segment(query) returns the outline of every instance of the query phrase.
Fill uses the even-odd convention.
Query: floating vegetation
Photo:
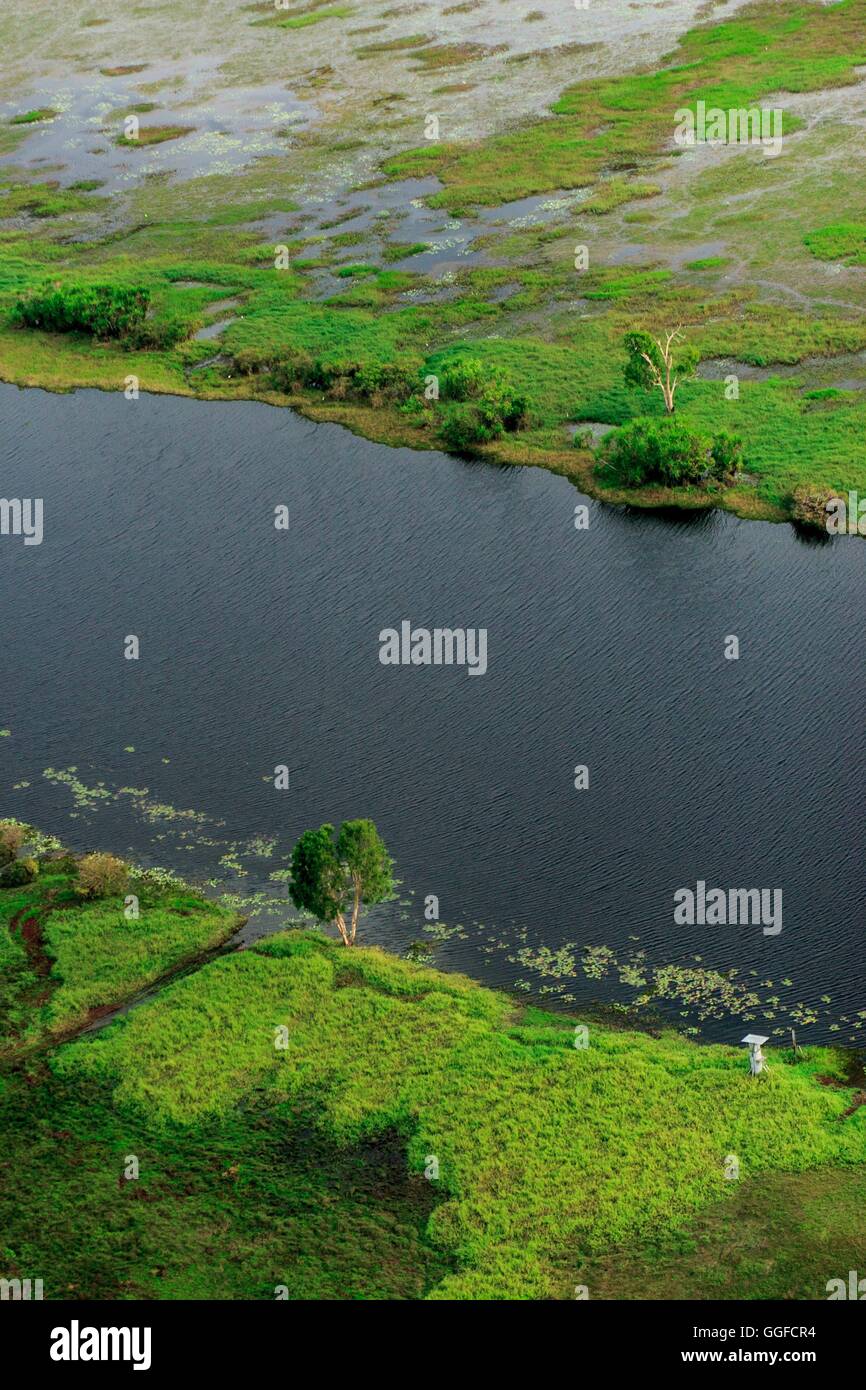
[[[577,943],[567,943],[559,948],[523,946],[507,956],[508,961],[528,968],[544,981],[563,981],[581,977],[596,983],[612,976],[615,983],[633,992],[626,1004],[615,1003],[611,1007],[659,1013],[659,1006],[676,1007],[680,1017],[694,1019],[699,1024],[736,1018],[747,1023],[756,1019],[777,1024],[771,1031],[774,1036],[786,1036],[795,1025],[801,1029],[822,1021],[818,1010],[802,1002],[784,1004],[778,992],[763,996],[739,979],[738,969],[718,970],[700,965],[701,957],[694,956],[695,965],[650,964],[645,950],[632,950],[622,957],[608,945],[580,947]],[[555,995],[560,1003],[575,1003],[575,995],[565,993],[564,983],[536,985],[536,992],[544,996]],[[840,1031],[843,1023],[856,1028],[863,1026],[844,1017],[838,1022],[829,1020],[825,1009],[825,1026],[832,1032]],[[692,1035],[701,1031],[694,1023],[680,1030]],[[773,990],[773,980],[763,980],[759,988]],[[779,983],[787,990],[794,985],[787,977]],[[830,1006],[831,997],[823,994],[820,1003]],[[514,986],[524,990],[527,982],[523,978]],[[509,949],[502,942],[497,949]],[[866,1018],[866,1009],[858,1017]]]
[[[268,858],[272,856],[277,842],[276,837],[258,836],[254,836],[246,843],[246,849],[249,854],[262,858]]]
[[[89,787],[77,777],[77,766],[72,766],[65,769],[59,770],[50,767],[43,770],[43,778],[67,786],[72,791],[75,805],[82,809],[89,809],[100,801],[111,799],[113,793],[108,790],[102,782],[93,787]]]

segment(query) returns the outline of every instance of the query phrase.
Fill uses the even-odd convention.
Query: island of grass
[[[158,126],[141,126],[135,136],[122,134],[115,138],[115,145],[131,148],[154,145],[181,138],[193,132],[196,127],[166,124]]]
[[[715,1297],[827,1298],[827,1280],[856,1266],[866,1184],[866,1116],[859,1063],[833,1049],[773,1050],[770,1074],[752,1079],[743,1047],[698,1045],[664,1029],[645,1032],[575,1021],[371,947],[343,947],[317,931],[290,930],[200,965],[101,1030],[38,1054],[13,1054],[0,1071],[0,1176],[27,1170],[27,1185],[0,1181],[6,1278],[47,1269],[47,1297],[246,1299],[523,1299]],[[41,949],[55,956],[55,1023],[85,1020],[92,1005],[160,976],[191,943],[176,933],[213,906],[170,887],[147,908],[155,917],[133,950],[121,934],[140,930],[97,900],[69,901],[74,877],[45,867],[38,898],[2,891],[7,953],[19,951],[18,1018],[34,985],[16,924],[42,913]]]
[[[59,113],[54,108],[46,107],[41,107],[13,116],[10,123],[14,125],[31,124],[54,119]]]

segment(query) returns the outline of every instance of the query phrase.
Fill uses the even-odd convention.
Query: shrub
[[[26,837],[25,828],[14,821],[0,822],[0,866],[12,862],[16,857]]]
[[[795,522],[808,528],[827,532],[828,527],[828,513],[825,505],[835,495],[831,490],[818,488],[808,485],[801,485],[795,489],[792,499],[792,516]]]
[[[312,357],[302,349],[284,348],[270,360],[269,369],[272,386],[277,390],[290,395],[308,384],[308,379],[314,368]]]
[[[79,873],[77,891],[81,895],[93,898],[118,895],[125,890],[128,879],[128,869],[123,861],[107,853],[93,853],[83,857],[79,864]]]
[[[441,439],[447,448],[459,452],[481,443],[487,443],[502,434],[502,426],[490,423],[476,403],[452,403],[444,410],[439,432]]]
[[[743,463],[743,441],[737,436],[731,435],[726,432],[722,432],[713,437],[711,445],[711,476],[721,481],[732,481],[741,471]]]
[[[187,320],[177,317],[146,319],[131,326],[124,336],[124,345],[133,349],[156,350],[168,349],[190,336],[193,327]]]
[[[483,418],[490,425],[499,424],[505,431],[512,432],[522,427],[527,422],[528,404],[526,399],[508,378],[499,373],[494,373],[478,400],[478,406]]]
[[[232,360],[232,370],[241,376],[253,376],[269,368],[271,364],[267,354],[261,349],[253,346],[243,348],[234,353]]]
[[[75,877],[78,873],[78,863],[72,854],[63,852],[59,853],[55,852],[51,854],[42,856],[39,861],[41,871],[50,874],[61,874]]]
[[[481,395],[494,373],[479,360],[466,358],[456,360],[447,364],[440,375],[440,397],[445,400],[464,401],[475,398]]]
[[[495,439],[505,431],[516,431],[528,422],[528,404],[526,398],[502,370],[487,366],[477,359],[464,358],[447,364],[440,374],[440,398],[449,403],[443,413],[440,435],[447,447],[458,450]]]
[[[388,402],[401,403],[407,400],[420,385],[421,358],[389,363],[367,363],[357,360],[327,360],[312,357],[301,349],[286,348],[270,361],[269,368],[272,382],[276,389],[289,393],[304,388],[323,391],[335,399],[353,398],[368,401],[377,406]],[[251,357],[248,371],[257,369],[255,357]],[[244,371],[247,359],[237,368]],[[247,349],[243,352],[256,353],[256,349]],[[234,360],[238,364],[241,353]]]
[[[606,436],[599,451],[598,474],[621,486],[630,487],[657,484],[674,487],[716,480],[727,481],[735,476],[742,462],[742,440],[722,432],[710,441],[692,432],[678,419],[669,416],[662,418],[638,418]]]
[[[386,401],[400,403],[407,401],[420,386],[422,363],[420,358],[400,363],[369,364],[361,367],[354,378],[354,387],[363,398],[371,400],[373,404],[380,404]]]
[[[36,877],[38,873],[38,866],[33,859],[21,860],[16,859],[0,869],[0,887],[4,888],[19,887],[31,883]]]
[[[19,298],[13,312],[13,321],[22,326],[57,332],[83,332],[102,338],[117,338],[133,332],[144,323],[151,295],[146,288],[103,285],[46,285],[43,289],[25,298]]]

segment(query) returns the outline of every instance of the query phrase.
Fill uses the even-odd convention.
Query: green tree
[[[627,384],[661,391],[667,413],[673,414],[675,396],[678,384],[684,378],[693,375],[699,360],[697,350],[683,342],[683,335],[679,329],[674,329],[665,335],[665,339],[655,339],[642,330],[625,334],[624,343],[628,355],[624,371],[624,378]]]
[[[362,906],[386,901],[394,895],[393,863],[373,822],[367,818],[344,821],[335,840],[333,825],[326,823],[317,830],[306,830],[299,839],[292,850],[290,895],[295,907],[310,913],[320,922],[329,922],[335,924],[345,945],[354,944]]]

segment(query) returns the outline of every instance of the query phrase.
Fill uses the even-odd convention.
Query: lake
[[[433,928],[437,962],[497,985],[558,989],[565,1002],[632,998],[631,975],[588,979],[536,954],[569,943],[611,948],[620,962],[640,949],[648,966],[730,971],[761,997],[748,1014],[767,1031],[815,1016],[804,1038],[856,1041],[863,1006],[862,735],[866,685],[862,632],[865,548],[855,540],[808,544],[789,527],[742,521],[721,513],[670,517],[589,504],[589,528],[575,529],[574,508],[586,501],[567,480],[533,469],[505,469],[378,445],[269,406],[81,391],[64,396],[0,385],[2,496],[44,500],[43,544],[1,535],[3,677],[0,710],[3,813],[30,820],[79,849],[101,847],[199,878],[214,878],[249,900],[267,893],[271,909],[252,916],[246,935],[277,928],[290,914],[279,872],[302,829],[351,816],[372,816],[397,863],[401,900],[372,914],[364,938],[402,951]],[[414,627],[486,630],[486,671],[473,679],[465,665],[383,665],[379,632],[407,621]],[[674,892],[704,882],[709,887],[782,890],[783,930],[767,935],[759,923],[714,925],[675,922]],[[702,1035],[737,1040],[743,1024],[714,1008]],[[424,920],[427,895],[439,898],[440,927]],[[575,789],[575,767],[588,767],[589,788]],[[277,767],[289,768],[289,789],[274,788]],[[724,658],[728,637],[739,638],[739,660]],[[125,659],[128,636],[138,637],[139,659]],[[275,527],[275,508],[288,508],[288,530]]]

